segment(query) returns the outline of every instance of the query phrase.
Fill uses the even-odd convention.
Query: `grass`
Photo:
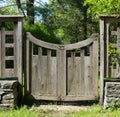
[[[120,108],[116,109],[108,108],[110,109],[105,110],[100,106],[97,104],[98,105],[94,105],[90,106],[90,108],[86,110],[74,111],[59,111],[45,110],[47,111],[42,110],[38,110],[30,109],[25,106],[20,108],[8,110],[0,110],[0,117],[120,117]]]
[[[33,111],[29,109],[25,106],[20,108],[14,109],[12,109],[8,110],[10,109],[6,110],[0,110],[0,117],[39,117],[39,112],[34,110],[35,111]]]
[[[104,108],[98,105],[93,105],[95,106],[91,106],[91,108],[87,110],[88,111],[82,110],[77,112],[73,112],[73,113],[68,116],[70,117],[120,117],[120,109],[114,109],[110,108],[106,110],[102,109]]]

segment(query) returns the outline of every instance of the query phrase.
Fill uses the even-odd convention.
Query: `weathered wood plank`
[[[80,95],[78,96],[80,96],[81,92],[80,85],[81,87],[81,81],[80,83],[81,75],[81,58],[80,57],[76,57],[75,62],[76,66],[75,64],[76,68],[76,86],[77,92],[76,96]]]
[[[104,37],[105,35],[104,33],[105,29],[104,31],[105,27],[105,21],[102,19],[100,19],[100,103],[102,106],[103,102],[103,95],[104,81]]]
[[[58,45],[56,44],[48,43],[38,39],[34,37],[29,33],[27,33],[27,38],[33,43],[39,46],[46,48],[55,50],[58,49]]]
[[[86,40],[73,44],[71,44],[65,45],[65,49],[68,50],[72,50],[80,48],[82,48],[91,44],[94,40],[95,39],[91,37],[91,38],[86,39]]]
[[[106,37],[107,35],[106,40],[107,38],[106,43],[107,43],[106,46],[107,46],[106,49],[107,58],[106,59],[106,77],[109,77],[109,52],[108,54],[109,50],[108,51],[109,47],[109,43],[110,33],[110,28],[109,30],[110,26],[109,28],[109,23],[105,24],[107,25],[106,28],[106,34],[107,32]],[[98,46],[98,45],[97,44],[97,46]],[[97,55],[98,55],[98,54],[97,53]]]
[[[5,60],[14,60],[14,56],[5,56]]]
[[[51,65],[50,67],[51,71],[50,75],[51,73],[51,77],[48,82],[48,76],[47,71],[44,70],[47,70],[47,59],[49,59],[45,56],[41,56],[40,54],[41,58],[40,59],[38,55],[34,55],[33,58],[32,67],[33,65],[32,70],[32,79],[34,79],[32,83],[32,94],[35,95],[41,96],[44,95],[49,95],[54,96],[52,95],[56,96],[57,94],[57,83],[56,85],[57,81],[57,76],[56,61],[56,57],[51,57]],[[42,64],[41,62],[42,59]]]
[[[99,64],[98,59],[98,39],[97,37],[93,44],[93,83],[94,85],[93,90],[94,94],[96,97],[97,99],[98,95],[98,62]]]
[[[13,49],[14,47],[14,69],[15,71],[14,72],[17,76],[18,74],[18,68],[19,70],[18,66],[18,64],[17,60],[18,62],[19,53],[17,53],[18,45],[18,41],[17,37],[18,31],[18,26],[17,22],[14,22],[14,32],[13,37],[14,45]],[[12,43],[11,45],[13,45]],[[18,79],[19,79],[19,78],[18,77]]]
[[[92,64],[90,60],[90,57],[88,56],[84,56],[84,82],[81,82],[81,84],[84,83],[84,95],[86,95],[86,96],[91,94],[92,96],[93,92],[93,84],[92,75],[90,78],[91,73],[90,75],[90,64]],[[81,67],[82,67],[82,66],[81,65]],[[82,90],[82,89],[81,88],[81,90]]]
[[[51,83],[50,81],[51,85],[50,90],[51,90],[50,94],[56,96],[57,96],[57,62],[56,57],[52,57],[51,60]]]
[[[14,31],[5,31],[5,35],[13,35],[14,33]]]
[[[14,73],[14,69],[5,69],[3,77],[16,77]]]
[[[18,79],[20,84],[22,84],[22,22],[20,21],[19,20],[17,24],[18,26],[17,33],[15,34],[17,34],[16,38],[17,42],[17,56],[18,54],[17,59],[17,65],[18,69],[17,67],[17,73],[19,78]]]
[[[2,65],[1,67],[2,63],[2,42],[1,31],[0,32],[0,78],[2,74],[1,73],[2,69]]]
[[[50,94],[52,93],[51,88],[51,50],[49,49],[47,49],[47,84],[46,82],[47,86],[47,93]]]
[[[30,68],[29,62],[30,64],[30,57],[29,59],[30,53],[29,54],[30,50],[30,47],[29,49],[30,44],[28,43],[30,43],[28,39],[26,39],[26,84],[27,86],[26,87],[28,92],[30,89],[29,84],[30,80],[29,82],[30,72],[29,70]]]
[[[84,101],[93,100],[97,100],[97,98],[93,95],[84,95],[78,96],[74,95],[76,96],[66,96],[63,101]]]
[[[31,82],[31,93],[33,96],[39,93],[39,78],[38,74],[39,70],[37,65],[38,63],[38,55],[32,55],[32,68],[31,73],[32,71]]]
[[[85,72],[84,74],[85,70],[85,63],[84,58],[85,60],[84,56],[85,52],[84,54],[85,51],[84,48],[81,48],[81,52],[80,50],[81,54],[80,52],[81,58],[81,69],[80,67],[81,72],[81,76],[80,79],[81,77],[80,82],[81,85],[80,86],[81,92],[80,90],[82,96],[83,94],[84,96],[85,90],[85,82],[84,84],[85,80],[84,82],[85,75],[84,77]]]
[[[76,81],[75,72],[75,51],[72,51],[71,54],[71,56],[68,60],[68,79],[67,77],[68,83],[68,94],[70,95],[74,95],[76,92],[75,88],[76,89],[75,79]]]
[[[14,44],[5,44],[5,47],[10,48],[12,48],[16,45]]]
[[[22,20],[24,16],[22,15],[0,15],[0,21],[8,22],[12,21],[10,22],[17,21],[22,21]]]
[[[57,51],[57,73],[58,77],[57,75],[58,80],[57,78],[58,82],[57,86],[58,84],[58,95],[57,93],[59,100],[60,100],[66,96],[66,50],[64,50],[64,46],[61,50],[61,46]]]
[[[6,23],[2,22],[1,34],[2,38],[1,36],[2,39],[1,42],[2,40],[1,45],[1,54],[2,52],[1,60],[1,64],[2,68],[1,75],[4,76],[5,72],[5,24]]]
[[[85,40],[84,41],[73,44],[63,45],[53,44],[42,41],[34,37],[28,32],[27,33],[27,38],[33,43],[39,46],[50,49],[57,50],[58,48],[63,46],[65,49],[66,50],[73,50],[79,48],[81,48],[91,44],[94,40],[94,38],[92,38],[92,37]]]

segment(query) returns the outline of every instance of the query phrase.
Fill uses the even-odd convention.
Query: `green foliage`
[[[114,48],[112,43],[111,43],[109,43],[108,53],[111,59],[110,58],[110,63],[109,64],[113,66],[117,65],[115,64],[119,62],[120,54],[120,53],[115,47]]]
[[[48,16],[44,18],[44,15],[43,18],[43,23],[46,27],[48,30],[52,30],[56,36],[62,39],[63,43],[73,43],[86,39],[88,33],[87,32],[87,26],[88,20],[87,22],[88,16],[87,18],[86,10],[87,8],[83,6],[83,1],[75,0],[76,1],[71,0],[65,1],[67,0],[50,0],[49,4],[46,6],[48,10],[49,15]],[[90,22],[90,17],[89,20]],[[90,30],[92,31],[91,28]]]
[[[88,13],[91,13],[92,11],[93,16],[95,17],[93,18],[98,18],[99,14],[120,14],[120,6],[119,8],[120,4],[120,0],[85,0],[84,5],[88,5],[89,6]]]
[[[33,26],[33,24],[29,25],[28,24],[24,24],[23,28],[24,36],[26,32],[30,32],[32,35],[41,40],[52,43],[60,44],[61,43],[60,39],[56,38],[54,34],[48,31],[44,26],[39,23],[35,23]]]
[[[16,5],[16,1],[14,0],[2,0],[1,3],[1,4],[5,3],[7,3],[3,5],[5,6],[1,6],[0,9],[0,14],[3,15],[15,15],[19,14],[19,13],[18,9]]]

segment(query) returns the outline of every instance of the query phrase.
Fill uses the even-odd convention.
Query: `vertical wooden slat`
[[[109,54],[108,53],[109,49],[108,51],[109,47],[109,40],[110,36],[109,32],[110,34],[109,28],[109,24],[108,22],[106,28],[107,32],[106,30],[107,35],[106,33],[107,38],[105,39],[107,39],[106,42],[106,47],[107,45],[106,50],[107,48],[106,52],[107,56],[106,57],[106,77],[110,76],[109,75]]]
[[[98,37],[96,37],[96,39],[93,43],[93,83],[94,85],[93,90],[95,91],[93,91],[96,98],[98,97]]]
[[[2,45],[2,41],[1,32],[0,30],[0,78],[1,76],[1,72],[2,68],[1,63],[2,65],[2,52],[1,54],[2,51],[2,47],[1,49]]]
[[[14,44],[12,45],[14,45],[13,50],[14,48],[14,73],[16,77],[18,74],[18,68],[19,70],[18,66],[18,62],[17,61],[19,57],[19,53],[17,53],[18,45],[18,41],[17,43],[18,40],[17,35],[18,37],[17,33],[18,35],[18,23],[16,22],[14,22],[14,29],[13,40]]]
[[[1,45],[2,51],[1,52],[2,54],[1,61],[2,59],[1,63],[2,69],[1,73],[2,77],[5,76],[5,24],[6,23],[2,22],[2,26],[1,30],[2,40],[0,41],[2,41]]]
[[[31,69],[32,65],[32,48],[31,43],[28,38],[26,41],[26,84],[27,86],[26,87],[28,92],[31,92],[31,76],[32,78],[31,74],[32,76],[32,70],[31,72],[32,68]]]
[[[80,85],[81,74],[80,76],[81,72],[81,69],[80,71],[81,67],[79,66],[81,66],[80,61],[80,56],[75,58],[76,74],[76,84],[77,94],[75,94],[80,96],[81,91],[80,93],[81,90],[80,87],[81,83]]]
[[[77,93],[77,89],[75,88],[77,88],[76,83],[76,79],[77,81],[76,76],[76,63],[75,56],[75,52],[74,49],[71,53],[71,57],[66,58],[68,59],[68,66],[67,71],[68,69],[68,76],[67,74],[68,78],[67,77],[68,82],[67,80],[68,85],[66,86],[68,86],[67,90],[68,88],[68,95],[75,95]]]
[[[94,78],[90,77],[90,74],[92,74],[90,73],[90,64],[92,64],[90,60],[90,56],[84,56],[84,96],[86,96],[86,97],[90,95],[93,95],[93,80],[92,80]],[[81,90],[83,90],[81,89]],[[92,71],[91,71],[92,72]]]
[[[84,48],[81,48],[81,52],[80,50],[81,54],[80,52],[81,58],[81,62],[80,60],[81,64],[81,69],[80,67],[81,73],[80,71],[81,75],[80,83],[81,85],[80,86],[81,92],[80,90],[82,96],[85,92],[84,93],[85,89],[85,86],[84,88],[85,84],[84,81],[85,83],[84,79],[84,75],[85,71],[84,66],[85,68],[84,64],[84,60],[86,59],[84,59],[85,55],[84,57],[85,52]]]
[[[119,22],[117,29],[117,50],[120,51],[120,24]]]
[[[17,59],[17,68],[18,66],[17,70],[18,68],[18,74],[17,72],[18,76],[19,80],[18,78],[20,84],[22,84],[22,22],[20,21],[18,21],[18,27],[17,32],[18,30],[17,35],[17,56],[18,54]]]
[[[49,83],[51,84],[50,87],[51,85],[50,94],[56,96],[57,92],[57,72],[56,63],[57,65],[56,61],[56,57],[52,57],[51,60],[51,78]]]
[[[32,73],[31,83],[32,87],[31,88],[31,92],[33,95],[37,93],[39,93],[37,89],[39,88],[38,85],[39,80],[38,79],[38,67],[37,66],[38,62],[37,64],[38,58],[38,56],[34,55],[33,54],[32,61],[32,71],[31,75]]]
[[[95,50],[94,50],[93,46],[93,42],[90,46],[90,60],[89,69],[90,67],[89,72],[90,72],[89,81],[90,85],[89,83],[89,92],[91,92],[92,95],[95,95],[93,94],[94,92],[93,93],[94,88],[94,84],[95,86],[94,82],[95,78],[94,77],[94,65],[93,56],[97,56],[95,55],[93,55],[93,51],[97,51]],[[90,91],[90,90],[91,90],[92,91]]]
[[[37,87],[36,92],[37,92],[41,93],[42,91],[42,48],[40,47],[38,47],[38,61],[37,62],[38,64],[37,67],[38,65],[37,70],[38,77],[37,80]],[[38,90],[39,90],[39,91],[38,92]]]
[[[117,32],[117,51],[119,51],[120,53],[120,23],[118,23]],[[119,62],[120,64],[120,60],[118,61],[119,63],[117,63],[118,74],[117,72],[118,75],[120,71],[120,66]]]
[[[66,51],[62,45],[62,49],[60,46],[59,49],[57,51],[57,73],[58,77],[57,75],[58,81],[58,93],[57,96],[58,94],[58,99],[61,100],[63,100],[66,95]]]
[[[29,80],[30,70],[29,72],[30,64],[29,66],[30,61],[30,57],[29,59],[30,53],[29,54],[30,51],[29,45],[30,46],[29,42],[30,44],[29,39],[26,39],[26,87],[28,92],[30,90],[29,83],[30,81]]]
[[[103,96],[104,82],[104,37],[105,35],[104,33],[105,29],[104,31],[105,26],[105,22],[104,19],[100,19],[100,103],[102,106],[103,102]]]
[[[104,77],[107,77],[107,25],[105,21],[104,24],[105,22],[104,27]]]
[[[76,80],[77,80],[76,75],[76,66],[75,61],[76,63],[75,58],[75,51],[73,51],[72,53],[71,51],[71,56],[72,62],[71,60],[72,68],[72,72],[71,70],[72,74],[72,79],[70,80],[72,85],[74,86],[70,88],[74,88],[70,90],[74,91],[71,93],[74,93],[75,96],[77,92],[77,88],[76,83],[77,85]]]
[[[51,87],[52,86],[51,81],[52,80],[51,75],[51,50],[49,49],[47,49],[47,92],[48,94],[52,94]],[[54,84],[53,83],[53,85],[54,85]]]
[[[34,44],[32,43],[30,43],[30,67],[31,65],[30,74],[30,81],[31,93],[33,93],[34,92],[36,88],[35,79],[37,77],[36,70],[36,65],[35,65],[33,60],[34,56],[33,54],[34,48]],[[36,74],[32,74],[33,68],[35,72],[34,73]]]
[[[73,77],[72,72],[73,74],[72,67],[72,63],[71,65],[72,61],[71,57],[68,57],[67,60],[67,95],[72,95],[73,91],[72,92],[73,88],[73,85],[72,82],[73,84],[72,80],[73,82],[72,75]]]
[[[33,55],[33,43],[31,42],[29,42],[29,90],[31,93],[32,89],[32,67],[33,59],[32,61]]]

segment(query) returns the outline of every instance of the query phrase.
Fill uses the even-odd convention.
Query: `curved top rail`
[[[58,49],[59,44],[54,44],[45,42],[41,40],[39,40],[33,36],[32,37],[31,33],[27,32],[27,39],[28,39],[33,43],[39,46],[50,49],[54,49],[54,50]]]
[[[62,49],[68,50],[72,50],[80,48],[82,48],[89,45],[94,42],[94,41],[98,39],[98,34],[94,34],[89,38],[83,41],[77,43],[64,45],[56,44],[54,44],[42,41],[43,40],[38,40],[38,39],[31,35],[31,33],[27,32],[27,39],[28,39],[33,43],[37,45],[45,48],[52,49],[56,50],[61,48]]]
[[[94,42],[94,41],[98,39],[98,34],[94,34],[90,36],[91,37],[83,41],[73,44],[71,44],[65,45],[65,49],[68,50],[73,50],[78,48],[82,48],[89,45]]]

